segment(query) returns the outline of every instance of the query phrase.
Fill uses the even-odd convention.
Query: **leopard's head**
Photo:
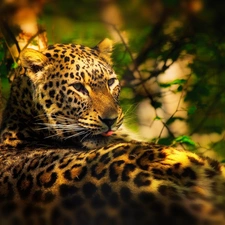
[[[22,52],[20,57],[22,66],[26,71],[26,75],[30,78],[32,85],[33,99],[35,103],[35,107],[37,112],[37,119],[36,123],[40,128],[48,132],[50,137],[55,137],[63,140],[78,137],[84,139],[109,136],[121,126],[123,119],[123,114],[121,108],[118,103],[120,88],[119,82],[117,76],[112,68],[111,57],[112,43],[109,39],[105,39],[93,48],[86,47],[81,45],[65,44],[56,44],[48,47],[48,49],[41,52],[31,49],[27,49]]]

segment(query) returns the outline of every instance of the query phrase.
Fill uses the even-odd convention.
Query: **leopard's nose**
[[[114,123],[116,122],[117,118],[117,117],[112,119],[106,118],[101,118],[99,115],[99,119],[110,128],[111,128]]]

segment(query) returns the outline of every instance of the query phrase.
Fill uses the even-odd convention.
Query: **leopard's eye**
[[[86,95],[88,95],[88,91],[84,86],[82,83],[75,83],[71,84],[74,88],[75,89],[80,92]]]
[[[113,85],[116,80],[116,78],[112,78],[108,80],[108,85],[109,87]]]

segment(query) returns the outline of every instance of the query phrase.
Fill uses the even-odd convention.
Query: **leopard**
[[[178,149],[173,147],[158,145],[146,142],[121,142],[96,149],[81,151],[75,148],[64,148],[34,147],[26,146],[23,150],[13,149],[9,150],[1,145],[0,152],[0,225],[26,225],[30,224],[37,225],[166,225],[225,225],[225,167],[217,161],[196,154],[192,152]]]
[[[26,48],[20,55],[20,66],[17,70],[11,86],[11,93],[5,110],[3,114],[2,124],[0,130],[0,134],[1,142],[6,146],[16,147],[42,143],[53,145],[70,145],[88,149],[104,146],[112,142],[114,143],[120,140],[131,140],[121,127],[123,120],[123,113],[119,103],[120,85],[116,74],[112,67],[111,53],[112,51],[112,41],[108,37],[92,48],[81,45],[69,44],[57,44],[48,46],[48,48],[42,51]]]
[[[4,112],[1,128],[0,159],[0,225],[155,225],[225,225],[225,166],[216,160],[185,150],[132,139],[121,129],[123,118],[123,113],[118,101],[120,89],[119,81],[113,69],[111,60],[112,44],[107,38],[93,48],[71,44],[55,44],[42,51],[26,49],[20,54],[21,66],[17,71],[12,82],[10,97]]]

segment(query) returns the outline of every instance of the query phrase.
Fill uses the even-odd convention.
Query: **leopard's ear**
[[[48,59],[45,55],[40,52],[36,50],[27,48],[28,49],[23,50],[20,55],[21,64],[23,67],[28,68],[34,72],[35,73],[43,69],[43,67],[47,64],[49,60]]]
[[[28,49],[23,50],[20,54],[21,66],[28,69],[31,73],[28,72],[27,75],[35,82],[42,79],[43,77],[43,73],[42,71],[46,70],[46,66],[47,68],[49,64],[50,65],[49,59],[45,55],[40,52],[36,50],[27,48]]]
[[[113,48],[113,41],[107,38],[106,38],[99,43],[98,44],[95,48],[96,49],[99,51],[99,56],[106,60],[106,62],[110,64],[111,65],[112,65],[112,61],[111,56]]]

